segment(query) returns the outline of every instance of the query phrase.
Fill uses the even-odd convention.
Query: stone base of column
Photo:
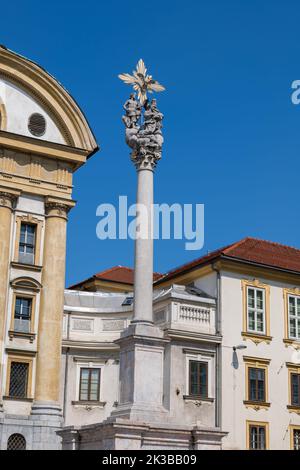
[[[81,427],[83,428],[68,427],[56,433],[62,437],[62,449],[65,450],[220,450],[222,446],[222,438],[227,434],[216,428],[211,428],[161,424],[153,424],[136,422],[123,419],[118,419],[113,422],[107,422]]]
[[[164,422],[168,413],[163,404],[163,382],[164,350],[165,344],[169,341],[163,338],[163,333],[160,329],[153,325],[140,322],[136,322],[131,324],[121,335],[120,339],[115,342],[120,345],[120,397],[118,406],[109,419],[111,421],[115,419],[120,418],[144,422]]]
[[[52,420],[60,422],[62,421],[62,411],[61,407],[59,403],[38,401],[35,401],[32,406],[31,413],[31,419],[35,420],[36,419],[48,420]]]

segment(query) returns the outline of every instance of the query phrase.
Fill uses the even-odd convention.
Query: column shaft
[[[0,192],[0,392],[2,389],[3,371],[3,346],[5,342],[5,328],[7,313],[7,299],[9,276],[10,253],[11,233],[12,210],[13,204],[19,193],[15,192],[11,193],[5,192]],[[0,402],[2,398],[2,393],[0,393]]]
[[[61,335],[64,298],[65,274],[66,238],[66,214],[67,210],[66,206],[54,204],[46,205],[46,217],[44,247],[41,299],[39,317],[38,340],[38,347],[36,380],[35,401],[44,403],[47,402],[59,403],[60,393],[61,346]]]
[[[152,306],[153,298],[153,171],[150,169],[139,169],[137,173],[138,177],[137,194],[137,203],[138,219],[140,226],[137,225],[136,232],[137,235],[135,243],[135,262],[134,285],[134,310],[133,323],[141,322],[146,323],[153,323]],[[139,234],[143,234],[140,239]]]

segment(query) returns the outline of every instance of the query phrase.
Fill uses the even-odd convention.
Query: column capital
[[[75,206],[75,202],[76,201],[59,199],[51,197],[47,197],[45,201],[45,209],[46,217],[55,217],[62,218],[66,220],[67,220],[67,215],[70,210]]]
[[[157,163],[161,158],[161,152],[151,152],[146,148],[140,148],[139,152],[132,152],[131,156],[131,160],[135,166],[137,170],[138,171],[143,170],[147,170],[154,171],[156,167]]]
[[[0,207],[4,207],[13,210],[15,202],[16,202],[21,193],[22,192],[10,189],[5,188],[0,186]]]

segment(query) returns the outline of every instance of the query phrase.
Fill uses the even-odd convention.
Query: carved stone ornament
[[[147,70],[142,59],[140,59],[135,70],[132,75],[128,74],[120,74],[119,77],[123,82],[133,87],[133,90],[138,94],[132,93],[124,106],[126,114],[122,118],[124,124],[126,128],[126,143],[132,149],[131,158],[137,169],[148,169],[153,170],[161,157],[162,143],[163,145],[162,126],[163,114],[158,110],[156,100],[149,101],[147,97],[147,93],[160,92],[166,90],[162,85],[153,79],[152,75],[147,74]]]
[[[122,118],[126,128],[126,143],[132,150],[131,155],[131,159],[138,170],[143,169],[149,169],[154,170],[158,161],[161,159],[162,143],[163,145],[162,126],[163,115],[158,109],[156,99],[152,99],[150,103],[148,99],[142,107],[136,99],[134,94],[131,94],[124,106],[126,113]]]
[[[10,209],[12,209],[15,202],[17,198],[17,196],[8,192],[2,191],[0,191],[0,207],[6,207]]]
[[[50,202],[46,202],[45,205],[46,216],[49,217],[60,217],[62,218],[67,219],[67,215],[71,207],[66,204],[60,203],[62,202],[56,202],[52,201]]]

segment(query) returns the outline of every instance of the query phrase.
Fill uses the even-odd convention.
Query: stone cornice
[[[222,341],[222,336],[189,331],[174,329],[168,329],[166,330],[165,331],[165,335],[170,338],[173,339],[178,339],[186,341],[191,341],[205,343],[211,343],[220,344]]]
[[[86,150],[73,147],[66,145],[45,141],[31,137],[15,134],[1,130],[0,131],[0,147],[17,151],[22,153],[26,152],[30,154],[39,155],[43,157],[53,158],[74,164],[74,170],[75,170],[85,163],[89,154]]]

